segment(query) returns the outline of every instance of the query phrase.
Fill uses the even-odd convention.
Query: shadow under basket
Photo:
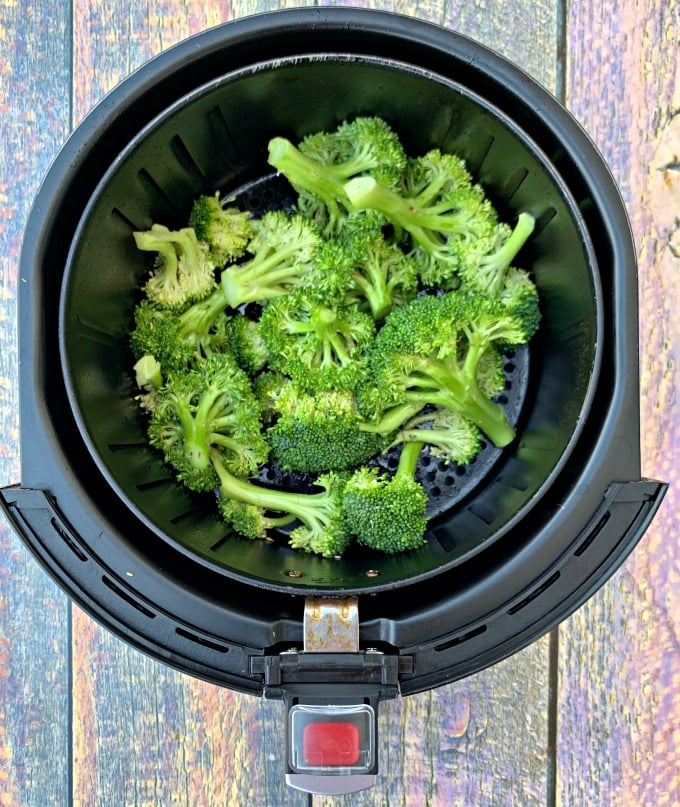
[[[478,671],[521,648],[571,613],[613,573],[642,535],[665,491],[664,483],[640,479],[637,290],[635,254],[622,201],[599,154],[569,114],[536,83],[501,57],[450,31],[396,15],[340,8],[279,11],[220,26],[169,50],[129,77],[94,109],[68,141],[49,172],[29,220],[22,256],[20,307],[22,483],[2,491],[3,505],[20,534],[52,575],[94,617],[143,651],[194,675],[244,691],[260,693],[265,685],[264,660],[303,643],[303,605],[309,596],[357,597],[360,610],[360,644],[411,662],[400,667],[398,687],[407,695]],[[250,542],[232,534],[216,514],[213,495],[192,496],[180,486],[145,440],[145,425],[136,403],[128,336],[149,256],[136,250],[131,232],[157,223],[183,227],[196,195],[218,191],[257,212],[291,203],[291,190],[267,165],[267,142],[277,134],[295,141],[359,115],[380,115],[391,124],[412,156],[435,147],[461,155],[507,223],[524,210],[536,216],[538,227],[516,262],[533,274],[541,298],[542,326],[529,346],[506,356],[507,391],[502,400],[518,435],[503,451],[489,446],[466,468],[442,465],[425,453],[417,473],[430,495],[430,527],[425,548],[388,557],[354,545],[341,560],[294,553],[282,540]],[[275,468],[267,468],[262,481],[281,481]]]

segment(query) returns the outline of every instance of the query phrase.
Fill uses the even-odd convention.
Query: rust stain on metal
[[[304,651],[309,652],[359,652],[359,633],[358,602],[356,598],[308,598],[305,603],[304,620]]]

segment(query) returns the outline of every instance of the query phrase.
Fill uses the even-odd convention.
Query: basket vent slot
[[[104,575],[101,579],[104,584],[114,593],[123,600],[145,616],[151,619],[155,618],[156,614],[133,597],[133,596],[111,580],[108,576]]]
[[[573,554],[577,557],[579,557],[584,554],[608,522],[610,518],[610,513],[608,510],[590,531],[584,540],[580,544]]]
[[[510,615],[514,615],[532,602],[540,596],[560,578],[560,572],[558,570],[520,602],[509,609],[507,613]]]
[[[114,206],[111,210],[111,213],[113,217],[121,221],[125,226],[129,228],[133,231],[140,231],[148,228],[145,226],[139,226],[134,223],[125,213],[121,211],[118,207]]]
[[[146,169],[142,168],[137,173],[139,180],[155,194],[162,199],[164,203],[168,205],[171,209],[176,210],[177,206],[174,200],[165,191]]]
[[[197,188],[200,188],[203,182],[203,172],[190,152],[187,146],[179,135],[175,135],[170,142],[171,149],[178,163],[186,173]]]
[[[80,561],[85,562],[89,560],[88,556],[83,552],[74,539],[56,518],[52,517],[51,520],[51,524],[54,530],[74,554]]]
[[[435,651],[441,652],[461,644],[481,635],[487,631],[487,625],[483,624],[475,628],[448,641],[435,646]]]
[[[212,640],[207,639],[194,633],[179,627],[175,629],[176,634],[181,637],[201,646],[223,654],[229,653],[229,647],[226,646]]]
[[[539,236],[556,216],[557,212],[554,207],[549,207],[541,213],[536,219],[533,237],[535,238]]]

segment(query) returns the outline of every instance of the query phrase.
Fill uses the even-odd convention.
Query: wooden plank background
[[[383,705],[380,782],[375,790],[347,799],[308,798],[283,786],[280,750],[282,706],[195,681],[139,654],[98,627],[58,591],[27,554],[4,521],[0,521],[0,806],[7,807],[157,805],[277,807],[281,805],[543,805],[679,805],[680,693],[678,498],[673,489],[641,546],[610,583],[556,633],[493,668],[457,684]],[[640,253],[644,472],[677,482],[680,321],[674,309],[680,299],[680,192],[678,4],[664,0],[574,3],[503,0],[362,3],[406,13],[449,26],[499,49],[554,92],[562,94],[606,155],[628,204]],[[107,90],[145,60],[183,38],[225,20],[286,5],[255,0],[225,0],[194,4],[173,0],[137,4],[127,0],[39,0],[0,0],[0,482],[19,482],[15,297],[21,232],[38,183],[67,132]]]

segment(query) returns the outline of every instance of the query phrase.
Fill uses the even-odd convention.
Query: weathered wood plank
[[[615,578],[563,627],[560,633],[560,683],[558,769],[558,801],[562,804],[680,804],[680,598],[680,549],[676,540],[680,523],[679,471],[680,463],[680,410],[677,404],[680,387],[680,319],[676,310],[680,301],[680,170],[680,64],[677,57],[680,38],[680,7],[677,2],[619,0],[602,5],[595,2],[570,3],[568,22],[569,58],[567,78],[568,103],[604,153],[624,194],[639,251],[642,391],[643,474],[668,480],[672,485],[662,508],[643,541]]]
[[[375,789],[344,799],[314,797],[314,805],[406,806],[427,804],[436,807],[512,804],[537,805],[546,803],[549,781],[548,723],[549,671],[547,637],[501,664],[470,679],[382,706],[381,731],[381,775]],[[555,89],[558,22],[557,3],[536,4],[521,0],[511,3],[482,2],[468,3],[401,0],[397,2],[365,2],[360,5],[399,12],[444,25],[473,38],[507,56],[550,89]],[[522,37],[517,35],[517,25],[508,26],[507,19],[521,20]],[[507,740],[521,736],[521,742]]]
[[[16,304],[20,245],[29,207],[44,173],[68,130],[70,114],[69,90],[70,70],[69,36],[70,16],[67,8],[56,2],[33,4],[21,2],[0,4],[0,486],[20,482],[17,326]],[[22,545],[0,514],[0,802],[4,805],[59,805],[68,803],[69,775],[68,602]]]
[[[513,0],[504,3],[497,0],[475,0],[469,3],[458,0],[356,0],[320,0],[319,6],[358,6],[405,14],[445,26],[461,34],[469,36],[500,53],[521,67],[549,89],[554,91],[557,72],[558,3],[554,0],[538,3],[527,0]]]
[[[83,805],[100,804],[148,805],[171,804],[189,805],[246,804],[261,807],[307,804],[307,798],[284,785],[282,753],[283,720],[280,705],[212,686],[181,674],[138,653],[97,626],[76,607],[73,612],[74,634],[74,803]],[[212,2],[188,8],[184,2],[169,0],[147,7],[123,0],[113,3],[76,1],[74,12],[74,115],[78,121],[111,87],[156,53],[197,32],[239,15],[275,7],[275,3],[235,4]],[[271,741],[271,733],[277,732],[276,742]]]

